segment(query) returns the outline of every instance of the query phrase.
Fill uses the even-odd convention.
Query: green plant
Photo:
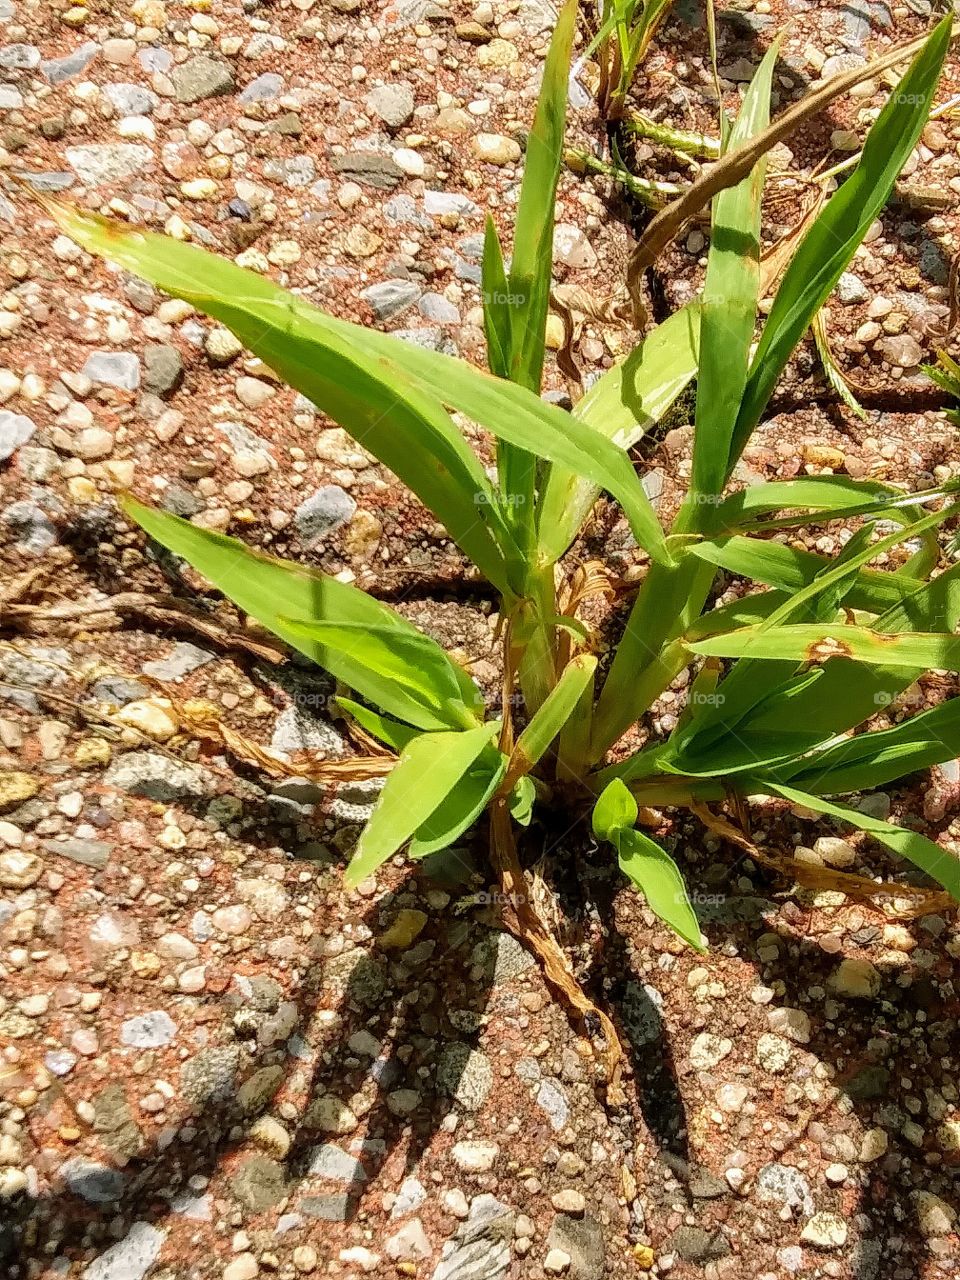
[[[215,317],[408,484],[502,596],[503,712],[491,720],[475,682],[441,648],[386,605],[319,572],[258,554],[242,543],[124,497],[123,508],[150,536],[187,561],[247,613],[359,694],[342,705],[398,757],[345,875],[354,886],[404,847],[417,859],[454,842],[489,809],[492,861],[505,889],[507,922],[535,948],[550,978],[580,1014],[596,1013],[525,891],[516,833],[542,798],[586,817],[656,913],[694,947],[703,941],[679,871],[664,845],[636,828],[649,806],[684,806],[764,860],[772,860],[712,804],[730,802],[736,815],[752,795],[785,799],[866,831],[960,898],[960,861],[920,833],[871,818],[852,804],[826,798],[874,788],[960,752],[960,703],[953,699],[901,723],[858,733],[930,667],[960,670],[960,564],[939,572],[938,526],[960,513],[946,489],[908,495],[886,485],[839,476],[802,477],[729,492],[729,481],[783,368],[882,206],[923,128],[950,38],[949,20],[935,28],[870,130],[859,166],[808,227],[783,277],[755,350],[763,161],[713,198],[711,247],[702,297],[660,324],[567,413],[540,400],[556,186],[562,152],[565,84],[577,10],[570,0],[554,34],[529,147],[509,273],[492,223],[488,223],[483,286],[491,374],[332,317],[258,276],[191,246],[46,202],[55,222],[76,241]],[[597,662],[597,639],[576,615],[585,572],[568,553],[602,490],[616,498],[650,563],[610,661]],[[661,528],[627,452],[696,378],[693,472],[682,508],[669,531]],[[656,699],[689,667],[694,673],[684,711],[671,734],[626,753],[621,740],[639,727]],[[728,138],[728,154],[760,135],[767,126],[775,47],[762,62]],[[833,561],[764,535],[840,520],[860,523]],[[487,430],[497,441],[497,481],[492,481],[455,426],[451,409]],[[709,607],[717,569],[766,587],[721,607]],[[917,549],[894,571],[869,566],[907,541]],[[615,1082],[618,1052],[610,1023],[600,1015],[608,1038],[608,1072]],[[799,878],[801,864],[773,862]],[[513,711],[518,685],[525,711]]]
[[[617,119],[622,115],[626,98],[639,66],[646,54],[659,26],[669,10],[674,0],[602,0],[600,11],[600,28],[591,47],[598,46],[601,74],[599,98],[602,114],[608,119]]]

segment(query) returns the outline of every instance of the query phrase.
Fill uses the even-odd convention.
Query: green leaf
[[[487,474],[437,399],[416,385],[403,369],[404,343],[395,339],[387,349],[372,353],[363,328],[337,321],[255,273],[188,244],[52,204],[49,210],[61,229],[85,248],[110,259],[225,324],[274,371],[336,421],[408,485],[445,526],[454,540],[499,590],[509,590],[505,560],[516,556],[513,541]]]
[[[391,714],[425,729],[461,728],[465,722],[474,722],[481,705],[479,690],[433,641],[424,636],[387,606],[358,589],[307,567],[265,556],[236,539],[195,526],[178,517],[156,510],[124,495],[120,507],[158,542],[183,558],[241,608],[283,640]],[[439,682],[430,694],[418,693],[409,681],[402,686],[391,677],[378,674],[365,657],[352,651],[353,637],[365,631],[381,635],[386,632],[411,655],[415,653]],[[331,631],[325,643],[316,633],[311,634],[304,624],[326,622],[341,630],[335,637]],[[448,698],[441,710],[439,690]]]
[[[600,376],[573,408],[573,416],[627,452],[658,422],[696,375],[699,355],[700,305],[693,303],[679,309],[649,333],[632,352]],[[542,554],[553,563],[567,550],[591,512],[600,493],[600,488],[571,469],[555,465],[550,471],[540,503],[539,544]]]
[[[347,697],[339,696],[335,699],[337,704],[351,715],[362,728],[398,753],[421,731],[410,726],[381,715],[373,710]]]
[[[960,901],[960,860],[920,834],[874,818],[855,809],[837,804],[784,784],[762,779],[757,781],[757,791],[786,799],[792,804],[802,806],[845,822],[867,832],[880,842],[918,867],[947,890],[954,898]]]
[[[439,732],[419,735],[404,747],[397,765],[388,776],[377,804],[361,835],[345,876],[345,886],[353,888],[373,873],[419,830],[428,821],[488,746],[500,727],[495,723],[488,724],[463,732]]]
[[[906,775],[960,756],[960,698],[953,697],[935,707],[915,715],[906,721],[886,730],[865,732],[842,740],[778,772],[776,776],[788,779],[792,785],[819,795],[840,794],[880,787]],[[885,705],[885,700],[878,703],[878,711]]]
[[[558,15],[545,62],[535,118],[527,140],[525,162],[518,207],[508,290],[515,299],[512,321],[511,380],[539,394],[544,360],[545,334],[551,284],[555,201],[562,159],[571,54],[580,0],[566,0]]]
[[[825,663],[835,658],[846,658],[873,665],[906,668],[960,670],[960,636],[935,633],[912,633],[890,634],[847,624],[783,624],[768,631],[759,626],[727,633],[690,644],[691,651],[707,656],[734,658],[748,657],[752,660],[791,660],[799,662]]]
[[[651,910],[693,948],[701,953],[704,949],[699,923],[689,900],[683,878],[675,862],[657,843],[635,828],[618,831],[616,843],[620,868],[643,894]]]
[[[51,202],[48,210],[62,230],[88,250],[111,259],[225,323],[270,366],[333,417],[399,476],[444,523],[453,538],[498,589],[510,591],[501,552],[516,565],[522,558],[487,475],[440,405],[448,404],[501,439],[577,472],[613,494],[621,504],[636,539],[654,559],[671,563],[663,532],[628,458],[614,444],[524,388],[489,375],[464,362],[327,315],[255,273],[192,246],[99,217],[75,212]]]
[[[534,805],[537,798],[537,788],[535,780],[529,775],[525,775],[520,778],[512,789],[508,798],[508,804],[512,818],[520,825],[525,827],[529,825],[532,819]]]
[[[583,693],[592,682],[598,660],[591,655],[579,654],[569,661],[556,684],[517,739],[511,759],[511,772],[520,768],[526,773],[539,761],[554,741],[577,707]]]
[[[810,227],[785,272],[755,353],[740,409],[727,464],[728,477],[761,416],[774,387],[796,345],[831,292],[871,224],[886,204],[898,175],[917,142],[927,120],[951,36],[952,16],[940,22],[888,100],[867,136],[859,164]]]
[[[702,299],[700,349],[691,486],[687,499],[695,503],[719,494],[725,484],[731,441],[747,377],[758,304],[761,206],[766,166],[764,157],[741,183],[720,192],[713,201],[711,240]],[[752,79],[726,145],[731,149],[751,139],[768,126],[772,76],[781,43],[775,38]],[[704,509],[698,513],[701,519],[709,513]]]
[[[486,220],[482,267],[483,310],[484,328],[488,352],[488,363],[491,371],[496,377],[508,378],[512,343],[511,330],[511,315],[508,303],[509,289],[506,278],[501,243],[492,217],[489,213]]]
[[[382,706],[389,697],[408,700],[404,718],[423,729],[475,727],[483,708],[482,697],[478,688],[432,639],[404,622],[372,625],[366,622],[312,619],[307,621],[283,616],[281,623],[304,641],[321,646],[325,651],[342,654],[365,670],[365,687],[356,686],[364,696]]]
[[[717,530],[734,529],[745,521],[775,511],[790,509],[811,509],[816,512],[860,512],[884,510],[899,499],[913,501],[920,495],[908,495],[878,481],[856,479],[839,475],[809,477],[803,476],[788,480],[777,480],[747,487],[728,496],[718,505]],[[942,495],[942,490],[931,491],[930,499]]]
[[[700,558],[737,575],[792,593],[813,583],[819,573],[830,565],[830,561],[821,556],[768,540],[734,535],[707,539],[690,547],[690,552]],[[852,608],[880,613],[913,593],[922,583],[918,580],[891,573],[864,569],[859,571],[849,591],[847,602]]]
[[[475,823],[498,788],[506,771],[507,762],[502,754],[492,746],[483,752],[477,761],[460,779],[436,809],[417,830],[410,842],[408,853],[413,860],[423,858],[448,847]]]
[[[613,780],[606,786],[595,804],[592,814],[592,830],[597,839],[615,843],[615,837],[621,830],[633,827],[637,820],[639,810],[636,800],[623,782],[619,778]]]

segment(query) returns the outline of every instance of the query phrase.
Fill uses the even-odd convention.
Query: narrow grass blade
[[[713,201],[710,248],[702,298],[700,348],[691,487],[687,498],[695,504],[720,493],[726,480],[731,441],[747,376],[759,298],[760,268],[760,221],[766,162],[763,157],[744,181],[719,193]],[[754,137],[768,125],[772,77],[781,42],[775,39],[753,77],[727,143],[733,148]],[[706,507],[697,513],[702,520],[710,513]]]
[[[148,507],[125,495],[121,500],[122,509],[158,542],[186,560],[244,611],[300,652],[390,713],[423,729],[461,727],[483,707],[478,689],[435,643],[386,606],[364,592],[304,566],[267,557],[236,539],[197,527],[180,518]],[[375,668],[366,656],[344,641],[344,631],[355,637],[366,629],[382,637],[386,634],[434,675],[449,697],[447,706],[431,705],[429,696]],[[339,628],[339,640],[332,643],[309,632],[309,624],[325,620]]]
[[[870,226],[887,201],[900,172],[927,121],[951,35],[952,17],[938,24],[887,101],[867,136],[859,166],[837,191],[806,234],[785,273],[761,335],[739,413],[727,465],[729,475],[760,418],[775,385],[797,343],[829,295]]]
[[[443,732],[423,734],[414,739],[403,749],[398,763],[388,776],[377,804],[361,835],[345,874],[345,886],[354,888],[374,872],[395,853],[428,821],[491,742],[498,729],[498,724],[492,723],[464,732]]]
[[[736,535],[705,540],[689,548],[692,554],[727,571],[782,591],[794,592],[813,583],[819,574],[829,567],[831,562],[824,557],[772,541]],[[861,569],[849,590],[847,601],[851,608],[880,613],[910,595],[922,585],[920,580],[888,572]]]
[[[508,378],[512,337],[511,312],[508,304],[509,292],[500,240],[492,217],[488,214],[486,222],[482,266],[483,311],[485,335],[487,343],[488,364],[492,373],[499,378]]]
[[[954,898],[960,901],[960,860],[932,841],[916,832],[876,819],[847,806],[842,806],[784,784],[757,779],[757,791],[786,799],[792,804],[799,805],[834,818],[865,831],[893,851],[914,864],[947,890]]]
[[[510,777],[514,778],[530,771],[550,747],[577,707],[584,691],[592,681],[597,664],[596,657],[582,653],[570,660],[554,687],[517,739],[510,761]]]
[[[863,733],[842,740],[780,772],[780,776],[798,788],[820,795],[841,794],[880,787],[908,774],[956,758],[960,753],[960,697],[952,698],[889,729]]]
[[[371,358],[362,328],[336,321],[252,271],[176,240],[52,204],[47,208],[62,230],[84,247],[114,261],[223,322],[270,367],[332,417],[405,483],[443,523],[460,547],[501,590],[509,590],[504,561],[514,543],[484,469],[437,400],[412,383],[402,368],[405,344],[394,339],[383,353]]]

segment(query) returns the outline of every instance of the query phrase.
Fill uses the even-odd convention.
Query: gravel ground
[[[85,615],[31,630],[7,613],[0,662],[0,1269],[10,1280],[251,1280],[255,1277],[406,1275],[438,1280],[626,1276],[943,1280],[960,1275],[957,987],[960,936],[952,917],[895,922],[832,894],[791,896],[694,824],[665,829],[687,871],[711,946],[704,958],[686,952],[567,830],[538,828],[560,929],[584,979],[615,1013],[631,1046],[630,1107],[612,1114],[600,1104],[591,1047],[574,1035],[525,953],[501,930],[478,850],[469,845],[343,894],[339,871],[376,788],[355,783],[332,794],[298,780],[272,783],[184,726],[183,707],[204,710],[277,753],[350,754],[348,728],[329,714],[327,679],[226,639],[237,619],[201,592],[197,625],[105,609],[115,591],[191,596],[199,582],[153,554],[119,516],[111,494],[124,486],[202,524],[338,572],[388,597],[465,659],[492,694],[494,606],[431,518],[367,455],[192,309],[92,260],[36,213],[2,173],[29,172],[43,188],[230,254],[335,311],[481,361],[479,271],[484,212],[508,232],[552,11],[546,0],[466,7],[416,0],[381,7],[353,0],[56,5],[0,0],[0,544],[5,586],[33,573],[33,603],[81,602]],[[958,473],[955,433],[918,370],[948,309],[947,266],[956,248],[960,124],[946,118],[926,130],[900,197],[868,235],[829,310],[836,359],[865,387],[866,421],[841,406],[804,347],[740,469],[751,480],[833,470],[920,486]],[[720,65],[730,106],[772,35],[790,18],[777,82],[781,105],[820,76],[925,29],[930,4],[755,2],[720,14]],[[635,215],[597,178],[562,179],[557,278],[605,298],[622,273]],[[698,6],[680,2],[638,80],[638,102],[671,124],[710,129],[712,81]],[[777,160],[807,174],[841,159],[882,99],[872,82],[802,134]],[[957,767],[875,798],[876,811],[925,826],[954,848],[960,772]],[[807,816],[782,814],[770,832],[828,865],[903,874]],[[701,278],[705,237],[694,227],[659,265],[651,296],[663,313],[691,296]],[[646,457],[666,512],[689,468],[689,433],[681,414]],[[585,374],[597,373],[635,340],[625,328],[584,320],[575,350]],[[587,540],[621,569],[637,562],[621,520],[603,504]],[[597,149],[604,134],[582,85],[571,85],[570,140]],[[796,189],[770,207],[765,234],[773,241],[800,213]],[[640,147],[632,159],[647,176],[687,180],[664,154]],[[656,710],[664,728],[683,699],[679,687]],[[957,88],[952,64],[939,100]]]

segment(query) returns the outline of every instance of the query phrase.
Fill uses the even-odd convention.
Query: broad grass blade
[[[359,839],[355,852],[346,870],[344,881],[347,887],[353,888],[373,873],[408,841],[432,816],[491,742],[499,727],[495,722],[464,732],[443,732],[423,734],[414,739],[403,749],[398,763],[388,776],[377,804]]]
[[[475,823],[498,788],[506,772],[507,762],[502,754],[491,745],[461,778],[436,809],[417,830],[411,840],[408,851],[409,856],[414,859],[423,858],[448,847]]]
[[[651,910],[695,950],[704,952],[700,926],[689,900],[683,878],[675,862],[660,845],[635,828],[629,828],[616,833],[619,866],[623,872],[643,894]]]
[[[310,568],[262,555],[236,539],[197,526],[123,496],[121,508],[155,540],[185,559],[244,611],[289,644],[391,714],[422,729],[462,728],[465,723],[475,723],[482,704],[479,690],[434,641],[423,635],[387,606],[362,591]],[[408,658],[422,665],[422,672],[410,671],[404,684],[377,666],[355,641],[366,630],[379,635],[382,649],[387,635]],[[309,633],[309,624],[332,623],[338,638]]]
[[[851,625],[783,624],[766,630],[759,626],[731,632],[693,643],[689,646],[692,652],[706,656],[820,663],[841,657],[875,666],[910,668],[960,670],[960,636],[934,633],[911,633],[891,634]]]

